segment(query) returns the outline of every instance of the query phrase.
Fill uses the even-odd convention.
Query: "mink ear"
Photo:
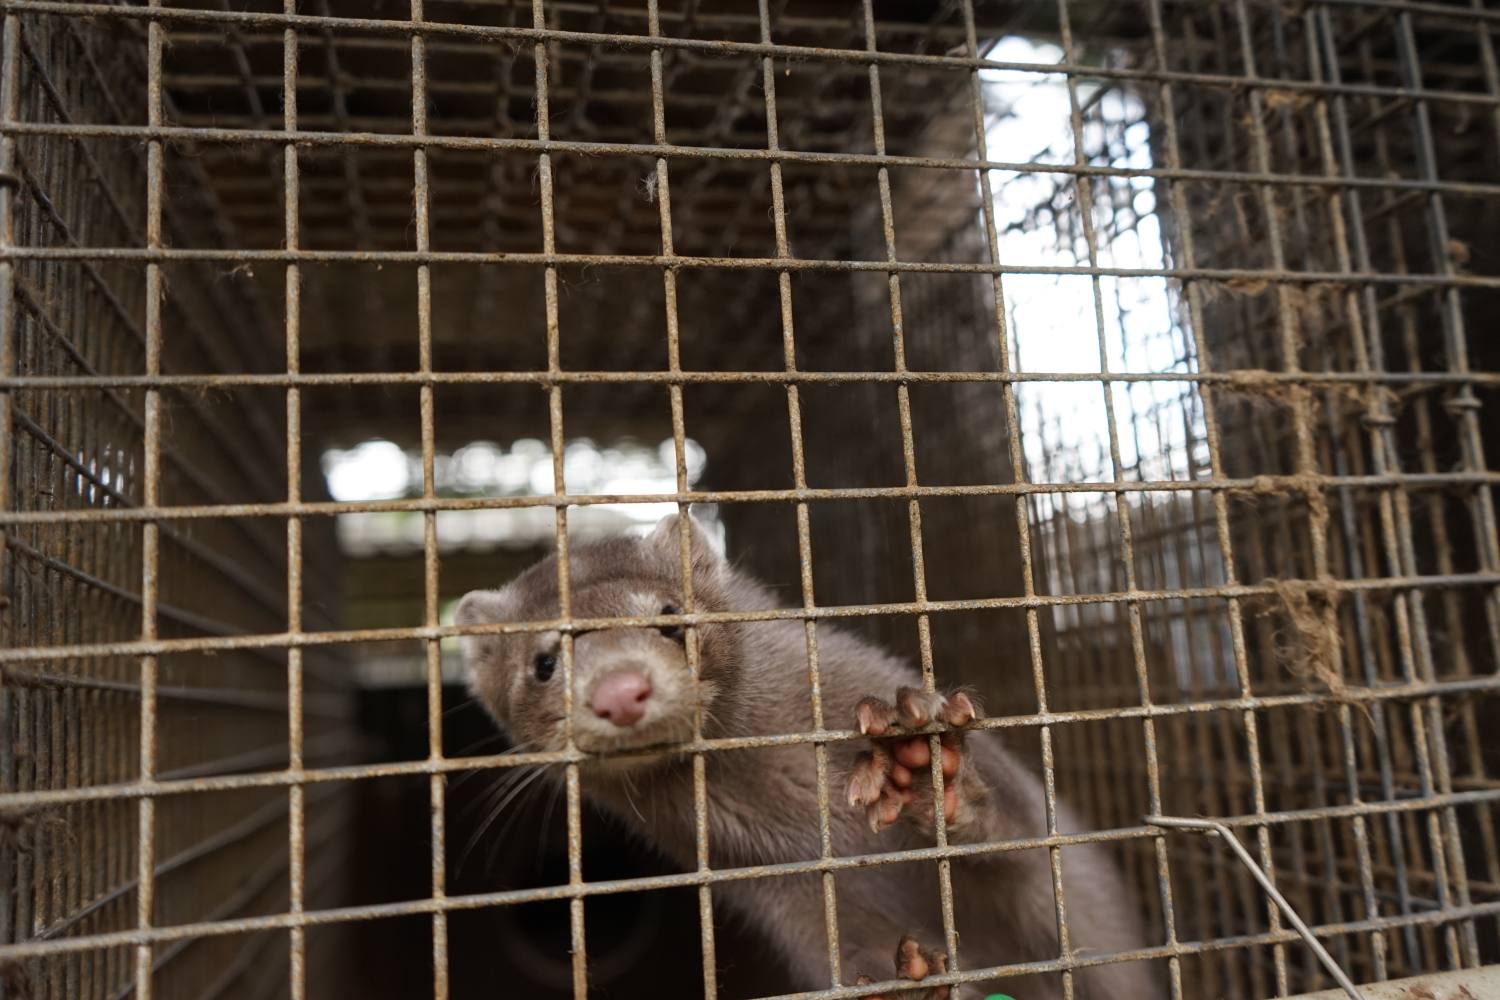
[[[695,574],[705,574],[716,575],[724,566],[725,556],[718,542],[692,514],[687,514],[686,519],[690,527],[690,543]],[[681,531],[680,525],[683,515],[673,514],[662,519],[647,538],[647,542],[655,548],[675,565],[680,557]]]
[[[469,592],[460,601],[454,616],[454,624],[459,626],[472,625],[495,624],[509,620],[514,614],[514,598],[509,586],[496,590],[477,590]],[[483,666],[487,657],[493,656],[496,650],[495,636],[466,635],[461,637],[465,673],[472,687],[476,672]]]
[[[455,625],[470,625],[489,624],[505,621],[513,604],[510,588],[506,587],[498,590],[477,590],[467,593],[460,601],[455,613]]]

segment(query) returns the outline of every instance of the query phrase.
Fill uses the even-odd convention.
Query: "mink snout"
[[[627,668],[614,671],[600,680],[593,692],[590,702],[593,711],[598,718],[605,719],[618,727],[625,728],[635,724],[645,715],[646,704],[653,691],[650,680],[643,672]]]

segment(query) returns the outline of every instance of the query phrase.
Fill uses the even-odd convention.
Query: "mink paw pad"
[[[976,699],[969,692],[960,690],[945,696],[905,686],[897,690],[894,706],[876,697],[862,698],[855,711],[859,730],[871,738],[871,748],[857,757],[848,783],[847,796],[850,806],[864,808],[872,830],[876,832],[896,822],[908,806],[923,816],[932,812],[930,735],[910,735],[910,730],[920,729],[936,721],[954,727],[940,736],[945,822],[958,822],[961,798],[958,787],[962,779],[962,733],[957,730],[980,716]]]
[[[894,962],[896,978],[917,981],[925,980],[929,975],[939,976],[947,973],[947,953],[937,949],[927,950],[912,935],[903,935],[897,947]],[[947,986],[936,986],[918,990],[902,990],[887,994],[883,993],[866,998],[869,1000],[949,1000],[952,990]],[[860,975],[856,980],[856,985],[870,985],[879,981],[866,975]]]

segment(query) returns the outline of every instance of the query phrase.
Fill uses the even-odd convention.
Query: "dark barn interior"
[[[1500,548],[1494,505],[1500,348],[1488,333],[1500,293],[1500,13],[1479,0],[1015,1],[1002,0],[165,0],[111,4],[5,0],[0,69],[0,584],[0,995],[26,997],[576,996],[569,884],[671,876],[671,866],[586,807],[573,828],[558,784],[505,785],[504,743],[462,686],[453,604],[555,551],[558,537],[641,531],[687,504],[794,614],[856,630],[986,699],[985,738],[1004,740],[1078,808],[1085,828],[1056,834],[1107,840],[1145,904],[1150,959],[1175,996],[1276,997],[1330,987],[1330,974],[1222,843],[1148,823],[1145,816],[1213,816],[1232,828],[1352,980],[1366,983],[1500,962],[1500,850],[1496,843]],[[700,996],[707,976],[724,998],[782,996],[795,988],[751,930],[720,920],[706,949],[694,884],[589,895],[582,909],[591,995]]]

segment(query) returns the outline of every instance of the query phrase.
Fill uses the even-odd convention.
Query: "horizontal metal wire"
[[[1080,178],[1136,178],[1331,190],[1366,189],[1451,194],[1478,197],[1500,195],[1500,184],[1416,178],[1331,175],[1077,164],[864,153],[728,147],[704,147],[659,143],[615,143],[566,140],[375,132],[327,132],[300,130],[294,133],[270,129],[17,122],[6,128],[16,135],[248,145],[283,145],[292,140],[298,148],[327,147],[491,153],[562,153],[593,157],[663,158],[684,160],[737,161],[826,166],[834,165],[1072,176]],[[19,247],[6,248],[6,253],[20,256],[65,253],[61,248]],[[255,251],[232,249],[222,253],[258,260]],[[627,258],[641,264],[659,262],[654,257],[639,255]],[[1413,276],[1394,272],[1385,276],[1394,281]],[[882,262],[884,269],[901,269],[900,262]],[[672,257],[666,260],[684,264],[694,258]],[[176,252],[162,249],[163,259],[171,259]],[[95,253],[89,248],[78,248],[79,253]]]
[[[1227,281],[1241,280],[1323,285],[1412,285],[1436,288],[1500,288],[1500,276],[1464,274],[1383,273],[1193,268],[1146,268],[988,264],[955,262],[919,262],[772,258],[635,255],[615,254],[368,250],[234,250],[113,247],[81,248],[14,247],[0,249],[0,260],[111,260],[150,263],[173,261],[209,261],[250,263],[485,264],[561,266],[620,266],[658,268],[697,268],[742,271],[884,273],[941,273],[994,275],[1068,275]]]
[[[132,944],[136,945],[303,926],[308,927],[407,916],[740,881],[862,869],[877,865],[946,858],[975,857],[1058,846],[1147,838],[1159,835],[1157,828],[1145,826],[1135,829],[912,850],[878,854],[654,876],[435,898],[179,925],[0,946],[0,960],[61,954]],[[933,976],[932,983],[977,981],[1027,971],[1042,971],[1194,953],[1206,949],[1240,947],[1247,943],[1296,939],[1296,932],[1270,933],[1179,945],[1181,952],[1167,946],[981,969],[955,978]],[[1465,793],[1372,806],[1361,805],[1217,819],[1225,827],[1274,825],[1305,819],[1330,819],[1384,812],[1427,810],[1461,802],[1482,802],[1500,799],[1500,789],[1483,794]],[[1500,912],[1500,901],[1426,913],[1391,916],[1311,928],[1319,937],[1420,924],[1439,924]],[[879,992],[869,987],[854,992],[820,991],[796,996],[861,996]]]
[[[990,484],[966,486],[901,486],[728,491],[712,490],[641,494],[574,494],[457,498],[430,497],[394,500],[163,506],[0,512],[0,524],[122,523],[231,518],[315,516],[406,511],[430,512],[663,503],[698,504],[769,503],[997,496],[1036,496],[1056,494],[1241,493],[1248,495],[1363,488],[1448,489],[1491,486],[1500,480],[1500,471],[1370,475],[1266,474],[1245,479],[1211,480],[1119,481]]]
[[[583,751],[558,750],[442,758],[202,777],[175,781],[155,781],[6,793],[0,796],[0,804],[22,810],[79,802],[133,799],[408,776],[428,776],[480,769],[496,770],[543,765],[580,764],[597,758]],[[1019,729],[1255,711],[1328,704],[1328,693],[1306,693],[1245,696],[1189,702],[1176,702],[990,717],[970,724],[976,730]],[[1346,687],[1339,698],[1351,704],[1375,705],[1400,703],[1425,698],[1459,697],[1500,691],[1500,678],[1488,677],[1400,684],[1376,688]],[[671,750],[685,754],[741,751],[783,746],[825,744],[864,740],[866,736],[854,730],[829,730],[759,736],[708,738],[671,744]],[[1284,822],[1334,817],[1320,810],[1286,812]],[[1477,798],[1454,801],[1489,802],[1494,786],[1453,793]],[[1364,815],[1363,807],[1379,811],[1393,803],[1365,803],[1348,815]],[[662,752],[659,747],[610,755],[619,756]],[[940,734],[947,729],[932,725],[913,732]]]
[[[701,612],[689,615],[592,618],[577,617],[487,625],[444,626],[436,625],[373,629],[272,633],[180,639],[153,638],[127,641],[25,647],[0,651],[0,663],[54,661],[77,656],[129,656],[275,648],[298,648],[413,639],[427,641],[462,635],[529,634],[556,631],[567,634],[621,627],[692,626],[761,621],[812,621],[983,610],[1048,608],[1153,603],[1188,600],[1270,598],[1282,593],[1276,586],[1240,584],[1156,590],[916,601],[734,612]],[[1327,594],[1373,594],[1459,587],[1494,587],[1500,584],[1500,573],[1477,573],[1291,582]]]
[[[656,18],[663,24],[710,26],[742,31],[759,28],[759,14],[746,10],[704,10],[685,11],[657,5]],[[956,23],[902,21],[877,18],[875,24],[881,34],[962,39],[963,27]],[[796,11],[784,11],[777,20],[778,25],[791,29],[814,31],[846,31],[850,27],[846,19]],[[583,0],[548,0],[547,9],[561,15],[596,14],[598,9]],[[381,36],[366,38],[356,36],[338,38],[340,47],[372,42],[399,47],[404,55],[410,50],[407,39]],[[616,18],[648,23],[652,13],[647,7],[622,7],[610,11]],[[474,10],[497,9],[513,14],[513,0],[467,0],[466,6]],[[443,39],[429,40],[428,53],[442,52]],[[253,41],[256,37],[253,32],[236,32],[243,41]],[[295,81],[305,80],[309,74],[299,69]],[[561,89],[554,85],[548,88],[554,95]],[[278,45],[283,36],[277,35]]]
[[[969,71],[980,69],[1207,86],[1273,89],[1299,93],[1378,97],[1500,105],[1500,96],[1464,92],[1435,91],[1419,88],[1342,85],[1300,80],[1263,80],[1248,76],[1129,68],[1087,64],[1004,61],[973,56],[905,53],[856,48],[820,47],[637,34],[572,31],[538,27],[495,26],[416,18],[403,20],[203,9],[121,8],[106,4],[56,2],[52,0],[9,0],[15,11],[63,16],[118,18],[167,24],[204,23],[297,30],[392,34],[410,37],[444,37],[491,41],[555,42],[664,51],[681,50],[800,61],[831,61],[865,66],[904,65]],[[1405,7],[1397,8],[1477,22],[1498,20],[1496,12],[1474,9],[1459,12],[1430,3],[1429,10]]]
[[[244,373],[103,374],[79,376],[19,375],[0,378],[0,388],[33,389],[170,388],[197,389],[325,387],[376,385],[527,385],[544,387],[575,385],[780,385],[1089,383],[1134,384],[1163,382],[1220,387],[1230,391],[1259,392],[1269,386],[1387,386],[1417,389],[1466,385],[1484,389],[1500,387],[1500,373],[1489,371],[1369,371],[1291,372],[1251,369],[1210,372],[1156,371],[1131,372],[965,371],[928,371],[905,369],[898,371],[648,371],[431,371]]]
[[[287,709],[288,699],[284,694],[212,687],[193,687],[161,685],[156,689],[157,697],[169,701],[247,708],[284,715]],[[141,688],[138,683],[83,676],[39,672],[7,667],[0,669],[0,680],[14,686],[108,692],[139,696]],[[304,710],[309,714],[336,719],[349,719],[350,707],[346,699],[309,693],[303,696]]]

